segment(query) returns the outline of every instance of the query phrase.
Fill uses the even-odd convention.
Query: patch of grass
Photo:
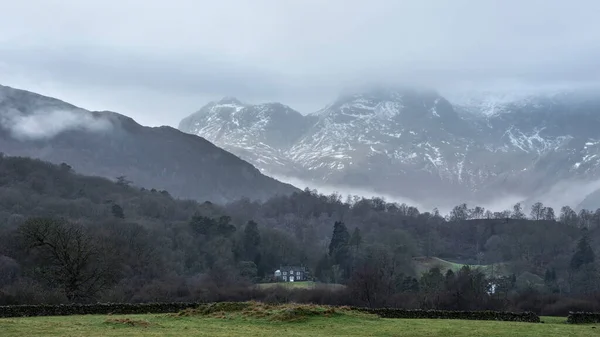
[[[308,320],[310,318],[322,316],[325,317],[330,317],[340,315],[349,310],[346,310],[332,307],[302,304],[269,305],[259,303],[256,303],[242,313],[244,317],[259,318],[264,318],[272,321],[289,322],[299,322]]]
[[[292,310],[291,321],[285,308],[294,308],[285,305],[279,312],[271,307],[265,305],[267,312],[262,312],[263,308],[251,306],[241,311],[229,312],[222,311],[228,319],[213,317],[221,312],[216,311],[207,315],[194,315],[180,316],[163,314],[159,315],[121,315],[109,316],[101,315],[46,317],[35,317],[0,319],[0,333],[1,337],[42,336],[71,336],[102,337],[132,336],[136,337],[149,336],[171,336],[176,337],[199,336],[212,336],[216,337],[235,336],[255,337],[274,336],[298,337],[302,336],[325,337],[348,336],[422,337],[453,336],[473,337],[478,336],[501,337],[536,337],[599,336],[600,325],[576,325],[564,324],[564,318],[544,317],[545,324],[538,324],[511,322],[487,321],[404,319],[373,319],[372,315],[364,316],[347,313],[326,313],[327,307],[314,306],[309,312]],[[126,323],[107,323],[107,319],[120,321],[149,322],[143,329],[135,325],[131,327]],[[309,315],[309,319],[299,320],[293,319],[298,315],[302,316]],[[278,318],[261,317],[261,312]]]
[[[118,326],[140,327],[146,328],[150,326],[151,324],[149,321],[140,319],[138,320],[133,319],[129,318],[108,318],[110,319],[106,319],[104,323],[106,324]]]
[[[352,310],[348,307],[338,307],[308,304],[269,304],[258,302],[232,303],[214,303],[200,306],[199,308],[187,309],[173,316],[180,317],[207,316],[212,318],[229,319],[239,318],[246,319],[265,319],[270,321],[289,322],[302,322],[315,317],[322,317],[347,316],[376,319],[380,319],[376,315],[358,312]]]
[[[427,272],[437,266],[444,275],[449,270],[456,272],[460,270],[465,264],[456,263],[436,257],[415,257],[413,260],[417,274],[420,275]],[[488,276],[504,276],[508,275],[507,266],[504,262],[499,264],[487,265],[467,265],[474,269],[477,268],[479,269]]]

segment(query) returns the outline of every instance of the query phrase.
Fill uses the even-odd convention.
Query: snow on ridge
[[[534,152],[539,154],[543,154],[549,151],[556,150],[567,141],[573,137],[569,136],[561,136],[553,138],[545,138],[539,134],[545,129],[543,128],[533,129],[531,133],[526,134],[521,131],[511,127],[504,133],[503,137],[506,136],[510,144],[516,148],[524,152]]]
[[[245,106],[236,104],[234,103],[218,103],[211,108],[213,109],[218,109],[229,108],[233,109],[237,112],[238,112],[244,108],[245,108]]]
[[[260,142],[267,130],[265,123],[272,116],[270,111],[288,115],[293,111],[266,103],[241,107],[226,103],[214,106],[215,112],[200,133],[209,133],[217,145],[235,153],[265,171],[294,171],[308,179],[327,181],[344,179],[346,171],[369,175],[380,169],[388,174],[387,179],[409,179],[425,177],[434,184],[450,182],[467,188],[471,191],[485,191],[487,187],[506,179],[518,178],[533,171],[532,163],[546,155],[550,158],[566,158],[564,165],[555,165],[561,173],[582,174],[590,172],[600,175],[600,141],[591,138],[569,143],[574,137],[560,133],[563,129],[550,126],[552,119],[539,122],[508,118],[495,119],[472,117],[464,119],[464,129],[457,125],[458,131],[444,127],[445,119],[434,119],[443,114],[446,103],[442,97],[428,97],[419,101],[383,95],[379,97],[364,95],[337,101],[310,115],[317,117],[297,139],[282,147],[270,141],[270,146]],[[523,92],[475,94],[462,101],[450,99],[454,106],[459,102],[484,116],[494,116],[524,106],[540,106],[549,95],[541,96]],[[403,99],[407,106],[423,110],[431,119],[416,119],[403,104]],[[276,122],[293,121],[297,120],[290,117]],[[578,144],[576,150],[566,144]],[[507,168],[502,162],[511,163]],[[217,112],[221,108],[229,111]],[[243,114],[251,111],[251,116]]]
[[[565,93],[565,90],[553,89],[545,90],[500,90],[496,91],[486,90],[479,90],[448,93],[445,96],[452,105],[463,108],[473,113],[479,114],[490,117],[511,111],[511,106],[522,107],[529,105],[536,107],[540,107],[540,101],[546,99],[552,99]]]

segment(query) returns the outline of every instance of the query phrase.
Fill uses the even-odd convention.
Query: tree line
[[[282,294],[282,289],[259,295],[251,284],[273,281],[273,272],[282,265],[306,265],[317,282],[344,284],[342,292],[322,296],[336,302],[372,306],[388,305],[427,308],[471,309],[519,306],[526,296],[570,298],[569,303],[580,303],[582,294],[597,294],[598,270],[594,252],[599,248],[597,212],[579,211],[564,206],[556,217],[553,209],[538,203],[532,206],[527,217],[520,204],[505,212],[491,212],[479,207],[457,206],[445,217],[436,210],[423,212],[412,206],[387,202],[381,198],[343,197],[337,194],[323,195],[308,189],[291,195],[275,197],[262,203],[244,199],[226,205],[175,199],[167,192],[133,186],[124,176],[113,180],[79,175],[66,164],[56,165],[26,158],[0,157],[0,304],[91,302],[97,301],[128,302],[228,299],[238,293],[244,298],[301,296],[303,300],[322,301],[307,294]],[[439,268],[427,269],[420,261],[431,261],[435,256],[472,267],[449,271]]]

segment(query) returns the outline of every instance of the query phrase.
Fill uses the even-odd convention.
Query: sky
[[[250,103],[280,101],[303,113],[311,113],[333,100],[342,89],[374,84],[429,86],[441,91],[472,90],[489,87],[530,88],[545,86],[574,86],[598,82],[600,78],[600,1],[592,0],[363,0],[165,0],[0,0],[0,84],[49,95],[91,110],[111,110],[130,116],[145,125],[177,125],[180,119],[194,112],[209,101],[231,95]]]

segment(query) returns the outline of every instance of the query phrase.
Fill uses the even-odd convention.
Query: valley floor
[[[188,336],[284,336],[288,337],[299,336],[394,336],[398,337],[407,336],[415,337],[424,336],[521,336],[525,337],[576,336],[599,336],[600,326],[590,325],[567,325],[564,318],[542,318],[543,324],[487,321],[402,319],[383,319],[357,316],[315,317],[303,322],[275,322],[265,319],[234,316],[221,318],[211,317],[177,317],[165,314],[151,314],[149,315],[102,315],[55,317],[8,318],[0,319],[0,335],[4,337],[31,336],[169,336],[183,337]]]

